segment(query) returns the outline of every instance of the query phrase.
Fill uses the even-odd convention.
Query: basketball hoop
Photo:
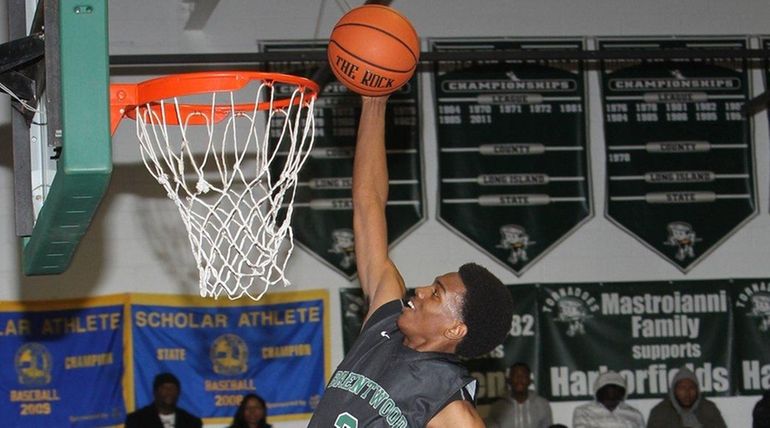
[[[290,224],[299,171],[310,154],[314,139],[313,108],[319,86],[307,79],[283,74],[239,71],[217,71],[174,75],[132,84],[111,84],[111,125],[113,135],[123,116],[134,119],[143,163],[174,203],[184,223],[198,270],[201,296],[217,298],[223,293],[232,300],[245,295],[258,301],[272,284],[289,285],[284,270],[293,250],[293,233]],[[284,255],[281,250],[284,240],[288,244]]]

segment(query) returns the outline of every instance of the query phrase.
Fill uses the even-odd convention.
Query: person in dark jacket
[[[154,399],[152,403],[127,415],[125,422],[125,428],[202,428],[202,420],[177,406],[177,402],[180,395],[181,387],[179,380],[172,373],[160,373],[153,380],[153,393]]]
[[[672,380],[669,391],[669,396],[654,407],[650,413],[647,428],[726,428],[726,424],[718,408],[712,401],[708,400],[701,394],[697,378],[693,372],[686,367],[682,367]]]
[[[267,416],[267,408],[265,400],[257,394],[249,393],[244,396],[235,414],[232,422],[229,428],[270,428],[273,426],[266,422]]]
[[[770,428],[770,390],[764,392],[763,397],[756,404],[753,410],[753,428]]]

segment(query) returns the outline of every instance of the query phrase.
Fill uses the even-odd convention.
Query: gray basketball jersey
[[[396,321],[403,307],[403,301],[397,300],[383,305],[370,317],[356,342],[335,371],[308,426],[312,428],[407,427],[423,427],[447,404],[457,399],[473,400],[476,384],[454,354],[415,351],[402,344],[404,337],[396,325]]]

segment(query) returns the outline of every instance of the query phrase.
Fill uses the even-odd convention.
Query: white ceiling
[[[770,2],[766,0],[675,0],[394,0],[392,5],[410,18],[422,37],[614,35],[723,34],[749,34],[768,33],[767,24],[770,20]],[[212,0],[109,0],[111,54],[250,52],[254,51],[259,40],[327,38],[334,24],[343,13],[343,7],[360,5],[364,0],[220,0],[201,30],[184,30],[192,9],[198,3]]]

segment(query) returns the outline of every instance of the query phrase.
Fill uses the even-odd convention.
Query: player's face
[[[399,328],[408,336],[418,335],[430,338],[444,335],[447,330],[453,328],[462,319],[462,304],[465,291],[465,287],[457,271],[437,277],[431,285],[417,288],[414,295],[404,309],[398,321]]]
[[[682,379],[676,383],[674,394],[677,400],[682,408],[689,409],[694,404],[698,397],[698,387],[691,379]]]
[[[255,398],[250,397],[244,407],[244,418],[247,423],[251,425],[255,425],[264,418],[265,414],[265,409],[262,405],[260,401]]]

